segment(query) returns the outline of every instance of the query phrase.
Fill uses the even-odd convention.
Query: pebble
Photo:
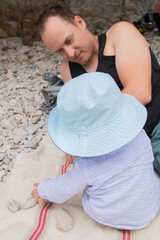
[[[4,175],[5,177],[8,173],[8,171],[3,168],[1,171],[0,172],[0,181],[3,181]],[[3,167],[3,165],[1,166]]]
[[[42,75],[46,72],[55,72],[59,71],[61,59],[50,50],[40,41],[35,41],[32,46],[26,46],[22,45],[22,39],[18,37],[16,38],[6,38],[0,39],[0,46],[2,46],[0,53],[0,168],[0,188],[5,181],[6,182],[7,177],[12,169],[14,164],[14,160],[19,153],[26,153],[33,152],[39,145],[39,143],[47,133],[47,121],[49,113],[45,113],[39,109],[40,105],[45,101],[40,90],[48,86],[47,82],[43,80]],[[158,57],[158,61],[160,62],[160,36],[154,31],[144,33],[144,36],[147,40],[156,56]]]
[[[33,196],[29,195],[26,199],[26,202],[22,205],[22,209],[28,209],[33,207],[38,204],[35,203],[35,198]]]
[[[20,208],[21,208],[19,203],[13,199],[10,199],[8,202],[7,207],[10,211],[15,213],[16,212],[20,210]]]
[[[59,208],[55,210],[56,224],[57,230],[63,232],[67,232],[71,230],[72,230],[73,226],[73,219],[69,213],[64,209],[63,208]]]

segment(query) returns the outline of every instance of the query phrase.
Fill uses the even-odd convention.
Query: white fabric
[[[15,213],[11,213],[6,207],[8,200],[12,198],[18,201],[22,204],[24,203],[26,198],[33,188],[32,184],[48,178],[56,177],[61,174],[61,167],[65,162],[64,156],[54,145],[47,135],[43,140],[38,150],[33,153],[20,155],[17,158],[12,173],[4,187],[0,189],[0,239],[7,240],[29,240],[29,238],[38,225],[38,219],[41,208],[38,204],[37,206],[27,210],[21,210]],[[47,218],[46,228],[39,239],[50,240],[59,240],[63,239],[68,240],[79,240],[83,239],[88,240],[100,239],[111,240],[127,240],[127,232],[124,239],[124,232],[116,229],[110,228],[97,223],[88,216],[84,211],[81,204],[81,194],[78,194],[66,203],[64,204],[54,204],[49,211],[49,218]],[[156,217],[148,227],[141,230],[131,231],[130,236],[130,240],[155,240],[159,239],[160,233],[160,211]],[[70,232],[64,233],[59,232],[56,228],[56,222],[54,212],[57,207],[64,207],[70,213],[74,220],[74,224],[73,228]]]

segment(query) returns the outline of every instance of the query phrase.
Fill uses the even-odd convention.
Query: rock
[[[33,196],[29,195],[26,200],[26,202],[22,205],[22,209],[28,209],[33,207],[38,204],[35,203],[35,198]]]
[[[2,161],[6,155],[7,154],[0,154],[0,161]]]
[[[24,61],[28,60],[28,59],[27,55],[23,54],[20,54],[16,57],[17,61]]]
[[[70,215],[66,210],[62,208],[58,208],[58,210],[57,208],[55,212],[56,220],[56,224],[57,230],[61,231],[62,232],[66,232],[70,231],[73,227],[73,219]]]
[[[13,49],[12,50],[17,48],[17,44],[18,45],[22,46],[22,41],[21,37],[9,37],[11,38],[7,38],[7,46],[9,49]]]
[[[38,130],[38,126],[36,125],[34,126],[30,126],[27,130],[29,135],[31,135],[35,134]]]
[[[4,145],[3,144],[3,141],[0,139],[0,146]]]
[[[9,36],[8,35],[6,31],[1,28],[0,29],[0,36],[1,38],[5,38]]]
[[[28,46],[24,46],[18,51],[22,54],[26,54],[30,52],[30,48]]]
[[[8,58],[7,54],[6,56],[3,56],[2,55],[1,60],[6,61]]]
[[[20,210],[20,208],[21,208],[19,203],[13,199],[10,199],[8,203],[7,207],[10,211],[15,213],[16,212]]]
[[[26,138],[27,134],[27,132],[21,127],[14,129],[13,134],[15,135],[14,138],[15,139],[21,139]]]
[[[9,128],[10,126],[10,121],[7,119],[3,119],[1,122],[2,129],[3,128]]]
[[[6,158],[4,158],[3,162],[5,165],[9,165],[11,161],[10,159]]]
[[[6,183],[9,177],[9,174],[3,177],[3,183]]]
[[[12,77],[12,73],[10,72],[9,71],[6,75],[6,78],[9,79]]]
[[[20,143],[20,139],[16,138],[18,139],[15,138],[14,140],[14,144],[16,144]]]
[[[8,45],[6,39],[4,38],[5,39],[0,39],[0,43],[2,47],[2,49],[8,48],[7,47]]]
[[[4,176],[5,176],[9,173],[8,172],[7,170],[1,170],[0,173],[0,181],[2,181]]]
[[[3,169],[7,171],[7,175],[4,175],[7,176],[8,175],[9,167],[9,165],[4,164],[2,165]],[[3,178],[4,181],[4,176]]]

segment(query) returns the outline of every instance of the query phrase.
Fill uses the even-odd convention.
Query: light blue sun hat
[[[48,132],[53,142],[65,153],[75,156],[87,157],[103,155],[122,147],[134,138],[141,130],[146,122],[147,114],[146,108],[134,97],[128,94],[122,94],[114,80],[109,74],[98,72],[93,72],[91,73],[85,73],[67,82],[61,89],[58,95],[57,102],[57,106],[52,110],[47,123]]]

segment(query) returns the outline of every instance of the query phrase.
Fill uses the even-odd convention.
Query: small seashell
[[[55,212],[56,220],[56,224],[57,230],[61,231],[62,232],[66,232],[70,231],[73,227],[73,219],[70,215],[66,210],[62,208],[58,208]]]
[[[10,199],[8,203],[7,208],[12,212],[16,212],[20,210],[20,208],[21,208],[19,203],[13,199]]]
[[[38,204],[35,203],[35,198],[33,196],[29,195],[26,200],[28,200],[22,205],[22,209],[28,209],[33,207]]]

